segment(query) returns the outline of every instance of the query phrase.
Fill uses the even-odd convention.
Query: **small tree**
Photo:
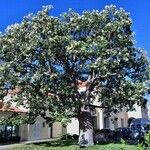
[[[44,7],[43,10],[34,15],[30,15],[24,18],[20,24],[15,24],[7,28],[5,32],[0,37],[0,88],[1,100],[7,93],[8,89],[20,89],[12,97],[12,101],[16,101],[18,105],[22,105],[29,110],[26,120],[31,123],[35,121],[37,116],[41,116],[49,122],[58,121],[65,123],[72,117],[77,117],[79,120],[80,135],[79,139],[79,143],[82,147],[84,145],[86,146],[93,145],[93,128],[91,112],[94,108],[103,108],[107,111],[119,110],[124,107],[131,108],[136,102],[140,103],[147,89],[147,82],[149,77],[148,66],[149,68],[149,63],[144,51],[135,47],[133,40],[133,36],[131,28],[132,22],[128,14],[122,9],[118,9],[114,6],[108,6],[102,11],[97,11],[93,10],[92,12],[85,11],[81,15],[70,10],[59,17],[54,17],[49,15],[49,7]],[[79,82],[84,82],[86,86],[85,92],[79,92]],[[97,97],[98,105],[94,105],[94,102]]]

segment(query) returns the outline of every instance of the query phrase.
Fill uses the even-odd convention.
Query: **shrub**
[[[69,134],[66,134],[61,136],[61,140],[69,140],[74,138]]]
[[[75,134],[73,134],[72,137],[74,140],[78,140],[79,139],[79,135]]]
[[[100,130],[98,129],[94,131],[94,142],[97,143],[106,142],[110,142],[112,140],[112,136],[113,132],[109,129],[104,129]]]
[[[150,148],[150,130],[149,132],[145,134],[144,139],[144,143],[143,143],[145,146]]]
[[[122,147],[121,150],[127,150],[126,145],[126,141],[122,139],[121,140]]]

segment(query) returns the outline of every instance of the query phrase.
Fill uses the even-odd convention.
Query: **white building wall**
[[[115,130],[114,123],[114,116],[110,116],[112,117],[109,117],[109,129],[114,130]]]
[[[111,116],[108,117],[109,122],[109,126],[107,127],[108,129],[115,130],[115,128],[119,127],[127,127],[128,125],[128,116],[126,112],[122,112],[115,114],[111,113]],[[70,123],[68,123],[67,128],[66,126],[67,133],[72,135],[75,134],[79,134],[79,124],[78,119],[74,118],[72,118]],[[103,109],[98,108],[97,110],[96,108],[96,114],[97,120],[96,125],[97,129],[101,129],[105,128],[104,125],[104,117],[107,117],[104,113]],[[121,119],[123,119],[123,126],[122,126]]]
[[[19,130],[19,135],[21,139],[19,140],[24,141],[28,141],[29,139],[29,135],[28,137],[29,133],[29,125],[25,124],[24,125],[20,125]]]
[[[144,108],[141,108],[142,116],[142,118],[148,119],[148,107]]]
[[[118,127],[127,127],[128,125],[128,117],[127,112],[121,112],[119,113],[118,114]]]
[[[109,119],[109,129],[114,130],[119,127],[127,127],[128,125],[128,115],[125,109],[122,110],[122,111],[116,114],[112,113],[110,114]],[[103,127],[100,129],[105,128],[104,123],[104,117],[105,117],[107,117],[104,113],[100,114],[103,116],[103,118],[100,119],[103,121]]]
[[[61,123],[59,122],[55,122],[53,123],[52,132],[52,137],[54,138],[59,137],[63,135],[63,128]]]
[[[136,103],[133,107],[136,109],[132,111],[129,111],[128,114],[128,118],[132,118],[130,117],[137,118],[143,118],[148,119],[148,109],[147,105],[146,108],[141,108],[141,106],[138,106]]]
[[[67,124],[67,134],[73,135],[74,134],[80,135],[79,134],[79,123],[77,118],[72,118],[70,123]]]

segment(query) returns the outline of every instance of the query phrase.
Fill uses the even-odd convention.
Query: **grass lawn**
[[[121,144],[112,144],[114,143],[109,144],[97,145],[91,147],[85,148],[80,149],[78,145],[76,145],[76,143],[72,141],[58,140],[60,141],[55,141],[42,143],[34,144],[20,145],[16,147],[10,147],[12,148],[8,150],[122,150],[120,149],[124,146]],[[137,147],[136,146],[128,145],[126,147],[127,150],[137,150]]]

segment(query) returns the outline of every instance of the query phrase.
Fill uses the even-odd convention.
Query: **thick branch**
[[[118,73],[114,73],[110,74],[108,74],[101,76],[103,75],[96,76],[95,79],[94,77],[92,81],[93,83],[98,79],[104,79],[110,77],[116,76]]]
[[[90,104],[89,104],[90,107],[99,108],[103,108],[101,109],[106,108],[104,109],[109,108],[105,106],[101,106]]]

